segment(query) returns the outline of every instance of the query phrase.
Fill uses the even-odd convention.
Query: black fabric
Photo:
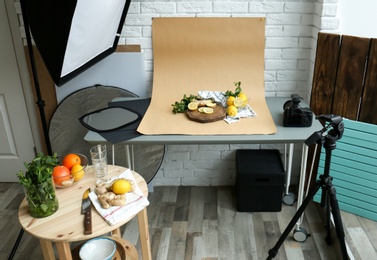
[[[136,111],[130,108],[124,110],[130,111],[136,115],[137,115],[137,118],[134,120],[126,123],[120,126],[116,127],[115,127],[112,129],[97,129],[94,127],[86,123],[84,119],[86,119],[84,118],[93,114],[99,113],[102,111],[110,109],[112,107],[108,107],[106,108],[105,108],[86,114],[79,118],[80,123],[85,127],[90,130],[95,132],[102,133],[114,131],[120,129],[125,128],[130,125],[134,124],[136,122],[141,120],[141,115]],[[117,106],[115,106],[123,109],[125,108]]]
[[[110,102],[108,107],[122,107],[131,111],[135,111],[142,116],[137,121],[122,128],[104,133],[98,133],[109,142],[114,144],[134,138],[142,135],[136,131],[141,121],[149,106],[151,99],[147,98],[148,99],[140,99],[123,101],[115,102]]]
[[[54,82],[59,86],[61,72],[62,68],[71,25],[74,12],[76,7],[77,1],[56,1],[34,0],[21,0],[22,9],[24,20],[27,19],[33,39],[50,74]]]
[[[88,61],[84,61],[82,66],[62,77],[61,74],[72,21],[78,0],[51,1],[53,0],[21,0],[21,5],[26,31],[29,27],[34,41],[49,73],[54,82],[57,86],[61,86],[79,74],[115,51],[120,37],[114,34],[114,42],[113,46],[94,57]],[[126,0],[125,5],[117,31],[120,35],[131,0]]]

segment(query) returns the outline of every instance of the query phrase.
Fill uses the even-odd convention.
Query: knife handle
[[[92,221],[91,212],[91,208],[89,207],[86,211],[84,217],[84,233],[85,235],[89,235],[92,234]]]

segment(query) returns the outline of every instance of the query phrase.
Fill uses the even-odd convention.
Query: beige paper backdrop
[[[154,77],[151,103],[137,131],[147,135],[162,134],[218,135],[230,134],[271,134],[276,132],[276,128],[265,101],[264,90],[264,57],[265,35],[265,18],[154,18],[152,23],[154,62]],[[250,98],[249,104],[257,112],[257,117],[241,119],[238,123],[228,124],[223,120],[210,123],[200,123],[189,120],[185,114],[173,114],[171,105],[181,100],[184,94],[191,94],[196,95],[200,90],[223,91],[235,89],[234,82],[241,81],[241,86],[246,95]]]

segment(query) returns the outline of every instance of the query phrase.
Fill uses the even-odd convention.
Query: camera
[[[291,100],[286,101],[283,106],[284,111],[283,124],[286,127],[310,127],[312,124],[313,118],[313,114],[310,108],[306,107],[302,108],[299,104],[301,102],[301,98],[296,94],[292,94],[291,96]]]

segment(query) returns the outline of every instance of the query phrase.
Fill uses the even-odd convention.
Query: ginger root
[[[122,206],[125,204],[126,200],[126,196],[125,194],[121,195],[117,195],[114,193],[109,191],[101,195],[98,195],[98,199],[101,205],[101,207],[106,209],[110,207],[111,206]]]
[[[97,184],[95,189],[94,191],[97,196],[105,194],[108,191],[104,183],[99,183],[101,184]]]
[[[113,200],[110,201],[110,205],[113,206],[123,206],[125,204],[126,200],[126,195],[124,194],[120,195],[116,195]]]
[[[112,191],[112,187],[113,183],[117,180],[112,181],[114,182],[108,183],[103,183],[97,184],[95,189],[94,191],[97,196],[102,208],[106,209],[110,207],[111,206],[121,206],[125,205],[126,199],[126,194],[116,194]],[[132,192],[134,189],[134,184],[131,180],[127,180],[130,181],[131,187],[130,191]]]

